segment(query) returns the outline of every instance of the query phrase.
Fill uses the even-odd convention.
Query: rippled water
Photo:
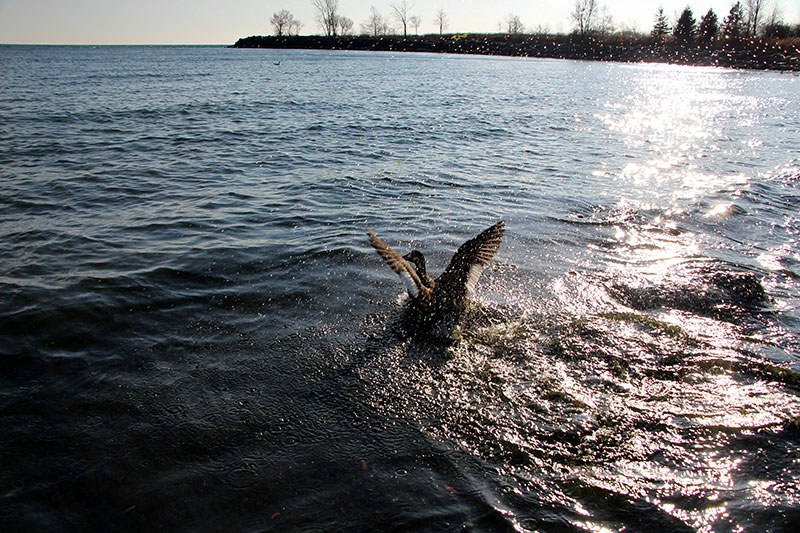
[[[800,521],[800,321],[800,113],[800,79],[794,74],[560,61],[351,52],[239,50],[198,47],[0,47],[0,418],[0,520],[8,530],[282,530],[793,531]],[[449,344],[405,335],[399,326],[401,284],[367,244],[365,224],[399,250],[422,249],[437,274],[460,243],[501,218],[508,228],[495,262],[482,278],[469,313]]]

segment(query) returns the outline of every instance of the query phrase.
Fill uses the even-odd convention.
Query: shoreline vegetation
[[[231,48],[303,49],[419,52],[606,61],[637,63],[665,63],[681,65],[708,66],[742,69],[800,71],[800,39],[767,40],[758,38],[746,39],[721,39],[705,44],[648,36],[615,34],[604,36],[501,34],[436,34],[430,35],[401,37],[337,36],[252,36],[239,39]]]

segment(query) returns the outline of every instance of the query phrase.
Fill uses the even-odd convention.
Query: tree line
[[[390,16],[385,16],[379,12],[375,6],[371,6],[369,17],[360,26],[361,34],[374,36],[394,34],[398,33],[390,24],[396,21],[402,29],[402,35],[406,38],[412,27],[415,34],[419,32],[422,19],[410,11],[414,8],[405,0],[397,0],[390,3]],[[338,0],[312,0],[317,22],[325,35],[333,37],[351,35],[355,33],[353,20],[340,14]],[[303,24],[296,19],[288,10],[283,9],[273,15],[270,21],[277,36],[297,35]],[[441,34],[447,29],[448,19],[444,11],[440,9],[437,14],[435,21]]]
[[[651,36],[659,40],[674,39],[681,42],[710,42],[720,37],[731,38],[763,37],[773,39],[800,37],[800,25],[790,26],[782,21],[777,0],[744,0],[733,3],[729,12],[721,21],[712,8],[698,21],[688,5],[672,23],[660,7],[656,13]],[[412,12],[414,7],[405,0],[393,0],[389,5],[389,15],[384,15],[373,5],[367,18],[360,25],[360,35],[374,36],[401,35],[406,38],[409,33],[418,34],[422,19]],[[637,34],[635,30],[617,28],[607,6],[598,4],[598,0],[575,0],[571,18],[574,33],[582,37],[607,35],[613,33],[626,33]],[[333,37],[355,35],[355,21],[339,13],[339,0],[312,0],[316,21],[324,35]],[[270,21],[276,36],[298,35],[303,25],[287,10],[283,9],[273,15]],[[509,13],[498,25],[498,32],[514,35],[528,33],[549,33],[548,26],[539,26],[533,30],[526,28],[519,16]],[[448,29],[449,20],[445,11],[439,8],[433,21],[440,35]]]
[[[793,37],[800,37],[800,24],[791,27],[780,20],[777,9],[773,9],[771,16],[766,17],[766,0],[745,0],[744,4],[738,0],[732,5],[727,16],[721,21],[712,8],[697,21],[690,6],[684,8],[674,25],[670,25],[661,7],[657,12],[651,35],[658,39],[665,39],[671,36],[681,42],[697,41],[708,44],[718,38],[735,39],[759,37],[770,39],[783,39]]]
[[[672,24],[661,6],[657,11],[651,35],[659,39],[673,37],[680,41],[698,40],[708,42],[718,37],[735,38],[757,37],[778,38],[800,37],[800,25],[790,26],[782,21],[777,0],[737,0],[731,7],[727,16],[721,21],[712,8],[697,21],[690,6],[686,7]],[[617,31],[612,17],[606,6],[600,6],[597,0],[576,0],[571,15],[574,31],[581,36],[594,35],[603,35]],[[636,33],[634,30],[625,33]]]

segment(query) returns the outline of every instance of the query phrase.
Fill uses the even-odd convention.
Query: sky
[[[315,20],[312,0],[0,0],[0,43],[15,44],[232,44],[240,37],[272,34],[269,20],[273,13],[285,8],[304,24],[300,34],[320,34],[321,30]],[[421,16],[420,33],[431,33],[438,30],[434,23],[435,12],[443,9],[449,20],[448,32],[494,32],[509,14],[518,15],[527,29],[566,33],[572,30],[570,15],[574,7],[574,0],[406,0],[411,7],[410,14]],[[654,16],[660,6],[670,18],[675,18],[688,3],[698,20],[712,7],[721,20],[729,11],[734,0],[599,0],[598,4],[606,6],[618,28],[631,28],[647,32],[652,28]],[[354,20],[356,31],[367,18],[372,4],[384,16],[389,17],[391,0],[339,0],[339,13]],[[800,0],[766,0],[772,4],[777,4],[784,20],[792,24],[800,24]]]

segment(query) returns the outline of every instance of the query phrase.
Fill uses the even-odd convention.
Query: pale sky
[[[272,14],[285,8],[304,24],[300,34],[320,34],[321,30],[316,22],[311,0],[0,0],[0,43],[29,44],[232,44],[240,37],[272,34],[269,20]],[[450,32],[496,32],[499,24],[509,13],[519,16],[526,28],[566,33],[572,29],[570,17],[575,1],[533,0],[408,0],[412,13],[421,17],[420,33],[435,32],[434,15],[441,8],[448,15]],[[729,11],[734,0],[599,0],[599,5],[605,5],[618,27],[634,28],[647,32],[652,28],[655,13],[661,5],[670,18],[676,17],[688,3],[698,20],[710,8],[714,9],[721,21]],[[339,0],[339,13],[352,19],[356,31],[367,18],[372,4],[385,16],[390,16],[390,0]],[[771,5],[777,4],[785,21],[791,24],[800,23],[800,0],[767,0]]]

